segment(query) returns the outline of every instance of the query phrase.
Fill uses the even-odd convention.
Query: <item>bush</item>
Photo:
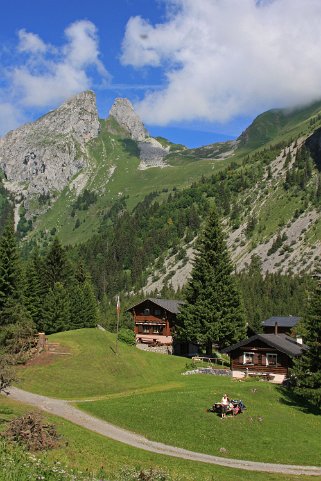
[[[126,329],[122,328],[124,329],[120,329],[118,337],[120,341],[128,345],[136,345],[136,339],[134,331],[130,329]]]

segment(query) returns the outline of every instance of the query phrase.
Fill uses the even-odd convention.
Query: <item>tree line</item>
[[[91,278],[81,262],[73,263],[68,259],[66,251],[56,237],[42,257],[36,249],[28,260],[23,262],[20,253],[12,217],[9,217],[0,239],[0,345],[4,350],[12,340],[31,336],[34,331],[43,331],[49,334],[61,331],[96,326],[98,319],[97,303]]]

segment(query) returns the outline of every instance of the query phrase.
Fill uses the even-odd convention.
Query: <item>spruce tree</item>
[[[63,331],[70,329],[70,304],[68,292],[65,288],[62,283],[56,282],[52,288],[48,292],[44,300],[44,331],[48,334]]]
[[[76,271],[76,277],[70,288],[68,289],[70,301],[70,329],[76,329],[88,327],[95,327],[98,322],[98,307],[92,283],[88,274],[82,267],[82,275],[79,275],[79,267]]]
[[[82,288],[84,301],[83,309],[84,327],[96,327],[98,320],[98,314],[97,303],[92,284],[89,278],[84,283]]]
[[[313,291],[310,295],[308,306],[307,313],[302,322],[305,335],[304,341],[308,348],[295,362],[292,372],[295,380],[295,392],[304,398],[308,401],[321,408],[321,282],[318,280]]]
[[[43,277],[43,264],[38,251],[36,250],[29,261],[26,265],[26,277],[27,279],[25,291],[25,305],[29,312],[36,326],[38,331],[42,331],[44,327],[43,324],[43,304],[46,291]]]
[[[68,284],[71,280],[72,272],[70,264],[67,258],[65,250],[62,246],[60,242],[56,236],[50,248],[45,260],[44,271],[45,280],[48,288],[52,288],[58,282],[64,285]]]
[[[178,337],[190,341],[205,345],[208,355],[212,350],[212,344],[217,343],[221,348],[230,345],[245,337],[245,319],[240,295],[237,289],[235,279],[232,274],[233,268],[229,256],[224,236],[216,208],[213,208],[210,212],[203,231],[197,243],[197,251],[190,280],[186,289],[186,303],[182,306],[178,321]]]
[[[0,240],[0,314],[6,310],[15,303],[19,303],[22,298],[23,282],[21,269],[19,255],[15,233],[13,220],[11,217],[7,222],[6,226]],[[6,316],[2,315],[0,320],[0,324],[6,324]]]

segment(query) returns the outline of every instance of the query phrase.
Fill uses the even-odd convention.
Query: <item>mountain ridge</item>
[[[185,189],[193,195],[193,185],[208,186],[203,195],[211,202],[215,200],[220,206],[231,252],[238,269],[245,269],[254,254],[260,257],[265,271],[300,272],[309,267],[321,257],[321,224],[317,194],[319,182],[318,161],[320,150],[314,146],[320,146],[321,102],[293,111],[272,110],[258,116],[236,141],[216,143],[194,149],[188,149],[162,138],[152,139],[129,102],[123,99],[117,99],[121,103],[123,119],[116,114],[100,120],[93,109],[94,127],[88,130],[90,138],[74,140],[82,148],[78,152],[83,164],[58,187],[34,193],[35,184],[28,189],[23,182],[14,193],[17,228],[26,243],[47,243],[57,233],[65,244],[82,244],[105,229],[113,229],[119,216],[130,215],[152,194],[154,204],[161,204]],[[166,265],[165,273],[160,273],[156,256],[145,272],[146,288],[149,292],[172,280],[177,288],[184,283],[190,270],[190,260],[180,268],[175,255],[165,246],[162,266]],[[193,244],[183,231],[177,248],[187,252],[184,259],[189,259],[193,256]],[[153,161],[149,153],[144,161],[142,145],[161,150],[161,158]],[[0,163],[7,177],[4,183],[8,186],[8,169],[0,150]],[[37,142],[44,144],[55,145],[39,135]],[[215,183],[215,196],[211,195],[211,177]],[[53,111],[37,121],[54,116],[58,111]],[[165,223],[170,226],[174,222],[170,215]],[[30,159],[23,167],[27,170],[34,159]],[[127,111],[133,117],[128,128]],[[80,161],[74,154],[75,148],[71,152],[75,161]],[[313,137],[314,155],[310,146]],[[301,151],[308,151],[301,160]],[[93,105],[93,93],[88,94]],[[134,125],[132,133],[130,125]]]

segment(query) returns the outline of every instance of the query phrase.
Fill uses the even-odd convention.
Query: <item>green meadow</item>
[[[90,472],[96,473],[102,467],[110,477],[110,481],[117,479],[117,474],[124,466],[142,469],[156,468],[168,472],[174,481],[306,481],[312,478],[305,476],[294,476],[254,472],[228,468],[189,461],[171,457],[158,455],[134,448],[118,442],[113,441],[54,416],[45,416],[55,424],[61,437],[61,446],[45,453],[36,455],[48,463],[60,462],[62,467],[66,466],[82,471],[83,473]],[[20,457],[18,450],[15,458],[16,464],[8,468],[0,464],[0,481],[26,481],[37,479],[37,468],[33,473],[22,464],[18,465]],[[5,397],[0,397],[0,429],[4,429],[4,421],[31,410],[29,407],[13,401]],[[313,477],[313,480],[320,481],[321,477]],[[2,446],[0,441],[0,460]],[[50,479],[57,479],[55,476]]]
[[[21,380],[18,387],[45,395],[72,400],[78,407],[96,416],[145,436],[149,439],[209,454],[221,455],[220,449],[225,448],[224,456],[242,459],[292,464],[320,465],[321,416],[298,404],[279,386],[259,381],[239,382],[227,377],[200,375],[183,376],[187,359],[144,352],[120,343],[118,356],[115,352],[115,335],[93,329],[85,329],[50,335],[50,341],[59,342],[69,354],[61,357],[50,364],[25,367],[20,370]],[[223,419],[206,411],[214,402],[220,400],[225,391],[230,397],[243,400],[248,410],[234,418]]]

